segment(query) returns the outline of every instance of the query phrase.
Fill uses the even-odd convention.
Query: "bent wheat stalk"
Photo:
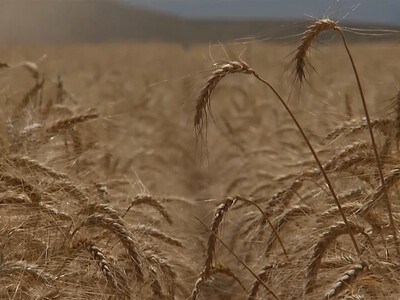
[[[210,230],[210,234],[214,235],[216,239],[218,239],[221,244],[243,265],[256,279],[273,297],[278,300],[280,299],[267,285],[247,264],[223,241],[217,234],[207,227],[207,225],[202,222],[199,218],[195,217],[209,232]],[[192,295],[191,299],[196,299],[198,291],[195,289],[199,287],[196,285],[194,290],[192,291]],[[197,280],[202,280],[200,275],[200,278]]]
[[[221,79],[230,74],[241,73],[252,75],[261,82],[269,87],[278,99],[292,119],[307,145],[315,160],[321,172],[333,198],[339,210],[348,230],[348,233],[354,245],[354,247],[358,255],[361,253],[348,222],[339,202],[335,191],[318,157],[318,156],[302,128],[294,115],[282,97],[272,85],[261,77],[251,68],[245,63],[241,61],[232,61],[221,65],[216,64],[217,69],[212,74],[196,101],[196,110],[194,120],[194,126],[197,132],[198,136],[201,136],[202,130],[204,123],[207,124],[207,111],[210,112],[211,94]]]
[[[367,124],[374,155],[383,192],[383,199],[388,213],[390,226],[393,232],[393,236],[395,241],[397,254],[400,254],[400,247],[398,242],[397,233],[392,213],[391,204],[389,200],[386,188],[381,164],[373,132],[368,110],[363,90],[357,69],[355,65],[354,60],[347,43],[346,39],[342,30],[334,21],[327,19],[316,20],[316,22],[308,28],[302,38],[294,59],[295,65],[295,73],[298,80],[301,84],[305,76],[305,66],[307,59],[307,52],[313,40],[323,31],[336,30],[340,35],[344,46],[350,61],[356,80]]]

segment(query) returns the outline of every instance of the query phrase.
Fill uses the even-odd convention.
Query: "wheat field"
[[[352,43],[348,45],[360,79],[370,118],[369,129],[355,75],[335,24],[322,20],[312,25],[297,44],[252,42],[243,44],[181,46],[177,44],[145,43],[141,44],[1,46],[0,54],[1,144],[0,209],[0,299],[399,299],[400,246],[397,239],[400,213],[398,182],[399,177],[400,97],[397,87],[400,76],[400,59],[396,42]],[[322,41],[317,35],[328,30]],[[298,122],[302,135],[292,118]]]

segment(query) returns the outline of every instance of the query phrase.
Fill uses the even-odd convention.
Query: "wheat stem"
[[[340,212],[344,222],[348,228],[348,232],[353,243],[356,251],[359,256],[361,253],[358,246],[353,234],[351,228],[345,215],[343,211],[334,189],[314,149],[302,128],[298,122],[296,118],[286,103],[280,95],[271,84],[262,78],[255,72],[253,71],[253,75],[260,81],[268,86],[276,96],[284,107],[287,112],[290,116],[300,132],[302,136],[313,156],[322,174],[334,200]]]
[[[223,241],[216,233],[209,229],[207,225],[202,222],[199,218],[195,217],[208,231],[218,239],[221,244],[241,263],[264,287],[274,298],[278,300],[280,299],[259,277],[240,257]]]
[[[357,69],[355,65],[354,60],[348,47],[344,34],[340,28],[336,26],[335,30],[339,32],[340,34],[345,48],[351,63],[357,83],[365,116],[372,145],[377,166],[380,180],[383,192],[383,198],[385,203],[389,218],[390,226],[393,232],[393,236],[396,246],[396,250],[399,255],[400,253],[400,249],[397,234],[397,232],[393,218],[391,204],[388,196],[382,169],[382,167],[378,153],[376,144],[371,124],[368,110],[363,90]]]

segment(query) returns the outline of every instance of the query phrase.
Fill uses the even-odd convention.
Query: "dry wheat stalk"
[[[241,219],[237,223],[233,232],[231,236],[230,245],[232,249],[234,249],[236,245],[236,243],[240,241],[240,238],[245,237],[257,226],[259,222],[258,213],[253,211],[251,211],[241,216]],[[246,229],[245,224],[250,223],[247,227]]]
[[[278,192],[272,196],[272,197],[266,204],[265,212],[268,213],[275,205],[279,204],[284,207],[300,189],[303,185],[304,180],[301,178],[293,181],[290,186]]]
[[[355,119],[345,122],[339,127],[329,133],[326,137],[327,140],[332,140],[336,139],[342,135],[355,134],[366,130],[369,126],[365,123],[366,121],[365,117],[360,119]],[[379,119],[375,119],[370,121],[371,128],[380,130],[383,133],[387,133],[388,129],[393,125],[393,120],[386,118],[381,118]]]
[[[200,289],[201,284],[209,279],[211,275],[211,270],[213,269],[214,265],[215,249],[219,227],[223,220],[224,216],[227,212],[236,202],[235,198],[227,197],[223,203],[219,205],[215,211],[214,216],[210,228],[210,235],[208,241],[206,255],[206,260],[203,269],[199,275],[199,276],[192,291],[191,298],[193,300],[197,299]]]
[[[263,281],[267,281],[271,271],[274,269],[280,268],[286,265],[282,263],[280,264],[272,264],[265,266],[262,270],[258,275],[259,278]],[[252,285],[250,289],[247,300],[255,300],[259,291],[261,287],[261,285],[259,281],[257,280],[255,280]]]
[[[38,203],[42,200],[42,196],[33,185],[29,183],[25,180],[19,177],[8,174],[4,173],[0,174],[0,182],[4,182],[7,186],[13,187],[21,189],[24,193],[28,195],[32,202]]]
[[[217,265],[211,268],[210,270],[210,274],[208,277],[203,275],[203,277],[201,274],[195,284],[195,286],[192,292],[191,299],[197,299],[198,296],[200,291],[201,286],[208,280],[208,278],[216,274],[222,274],[227,276],[231,278],[237,282],[246,293],[248,293],[247,289],[245,287],[238,277],[233,273],[231,269],[220,264],[217,264]]]
[[[105,215],[110,218],[111,218],[116,222],[123,224],[124,222],[121,217],[119,213],[114,209],[109,206],[108,204],[88,203],[83,206],[83,207],[78,213],[78,214],[82,214],[91,215],[97,213]]]
[[[163,272],[165,276],[164,281],[167,283],[168,287],[168,295],[172,298],[170,299],[175,299],[175,291],[176,287],[181,287],[179,288],[184,289],[180,284],[177,279],[177,275],[172,266],[168,261],[168,260],[161,256],[153,250],[151,249],[147,249],[144,251],[145,259],[150,262],[150,265],[156,266]]]
[[[269,288],[258,276],[233,250],[218,236],[218,234],[214,232],[210,229],[208,229],[207,225],[203,223],[200,219],[196,217],[197,220],[206,228],[210,231],[210,232],[240,263],[251,273],[254,278],[256,278],[275,299],[279,300],[279,298],[274,291]],[[206,264],[205,266],[200,274],[198,279],[196,282],[194,289],[192,291],[191,299],[193,300],[197,299],[197,296],[199,292],[197,285],[198,283],[208,279],[209,275],[210,269],[206,270]]]
[[[109,179],[101,184],[106,186],[110,188],[115,188],[119,186],[125,186],[125,185],[129,186],[132,182],[129,180],[125,178],[115,178],[113,179]]]
[[[373,161],[373,156],[366,151],[373,148],[367,143],[356,142],[352,144],[347,146],[323,165],[324,170],[327,172],[332,171],[330,172],[334,173],[342,171],[347,171],[348,168],[362,161],[365,163],[368,162]],[[321,172],[318,168],[314,168],[309,170],[304,171],[299,174],[289,174],[281,176],[275,179],[277,182],[284,181],[290,179],[296,178],[296,180],[302,182],[306,179],[316,179],[321,176]],[[354,154],[358,155],[354,157],[349,157]],[[294,189],[295,193],[299,189]],[[292,184],[295,185],[296,181]],[[286,192],[282,191],[281,194]]]
[[[182,243],[178,240],[168,235],[153,227],[146,225],[133,225],[129,227],[133,232],[138,233],[139,236],[143,235],[147,237],[152,237],[160,240],[168,244],[178,247],[182,248],[184,247]]]
[[[359,188],[353,189],[338,195],[338,199],[342,202],[356,200],[360,199],[363,196],[365,196],[369,194],[369,193],[365,188],[361,187]]]
[[[279,243],[287,259],[288,259],[288,256],[286,250],[280,237],[279,234],[271,222],[268,217],[268,214],[263,211],[259,205],[255,202],[249,199],[243,197],[239,195],[236,195],[234,198],[236,202],[240,201],[246,203],[247,203],[256,207],[262,215],[262,217],[260,221],[260,223],[264,224],[267,222],[271,228],[272,231],[274,232],[275,236]]]
[[[44,284],[49,284],[55,281],[56,277],[50,274],[45,272],[41,267],[35,264],[32,264],[25,261],[8,261],[2,264],[2,276],[6,277],[6,276],[18,274],[23,275],[27,275]]]
[[[317,223],[324,224],[328,219],[336,216],[339,212],[336,206],[333,206],[321,214],[321,216],[317,219]],[[358,209],[362,207],[362,204],[357,202],[352,202],[350,203],[346,203],[342,205],[342,209],[346,212],[346,215],[353,215]]]
[[[42,255],[47,251],[49,247],[47,243],[42,241],[42,240],[31,233],[25,228],[18,226],[19,227],[14,227],[10,228],[4,236],[5,240],[3,240],[2,245],[4,248],[11,240],[16,239],[22,241],[27,245],[27,249],[34,249],[37,254]],[[2,250],[0,250],[0,257],[2,254]],[[25,259],[27,259],[26,255],[24,253]]]
[[[141,256],[138,252],[139,248],[127,228],[113,219],[103,215],[95,214],[90,216],[77,228],[73,232],[71,236],[73,236],[78,230],[84,226],[99,227],[103,228],[112,232],[120,241],[128,251],[131,259],[134,264],[137,277],[138,281],[143,281],[143,277],[142,262]]]
[[[52,181],[48,183],[48,185],[46,188],[46,192],[51,193],[64,192],[70,195],[80,202],[84,202],[84,203],[89,201],[89,196],[88,192],[81,188],[79,186],[72,182],[67,179],[63,179],[63,180]]]
[[[363,273],[368,269],[368,265],[364,262],[361,263],[354,266],[349,270],[341,277],[340,277],[329,292],[325,295],[324,299],[330,299],[335,297],[344,290],[350,287],[351,284]]]
[[[68,175],[57,171],[49,167],[44,165],[37,161],[27,156],[20,156],[10,155],[12,156],[7,156],[5,159],[9,162],[13,163],[17,166],[23,166],[28,168],[33,171],[37,171],[48,175],[56,179],[64,179],[68,178]]]
[[[298,47],[293,61],[295,65],[294,70],[297,79],[301,84],[305,78],[305,70],[307,59],[307,54],[310,47],[313,41],[318,35],[324,31],[337,30],[337,23],[328,19],[323,19],[315,21],[311,26],[310,25],[304,33],[299,46]]]
[[[49,290],[43,292],[43,294],[39,295],[36,298],[35,296],[35,300],[50,300],[57,299],[61,297],[62,297],[62,295],[59,289],[57,288]]]
[[[55,208],[45,203],[41,202],[39,204],[39,210],[44,213],[50,215],[54,218],[55,217],[61,220],[72,222],[73,218],[68,214],[64,212],[62,212]]]
[[[19,193],[15,191],[11,190],[9,190],[5,192],[0,194],[0,204],[31,204],[32,202],[30,198],[25,194]]]
[[[154,197],[150,195],[140,194],[141,195],[137,195],[134,199],[133,198],[130,205],[127,209],[125,213],[123,214],[122,218],[126,215],[133,206],[141,205],[143,204],[148,205],[156,209],[164,218],[169,224],[173,224],[173,221],[171,217],[162,204]]]
[[[207,116],[207,110],[210,106],[210,99],[212,92],[216,87],[220,80],[227,75],[233,73],[242,73],[251,75],[264,84],[269,87],[269,88],[274,94],[290,116],[303,138],[315,160],[336,204],[341,212],[342,219],[348,228],[348,233],[354,245],[356,252],[360,254],[359,248],[348,223],[347,219],[342,210],[335,191],[315,151],[303,129],[290,109],[282,97],[272,85],[261,77],[252,69],[242,62],[238,62],[234,61],[224,65],[222,68],[217,68],[210,78],[208,82],[201,92],[196,102],[196,111],[194,121],[194,125],[197,131],[198,136],[201,136],[201,132],[204,124],[204,112]]]
[[[350,202],[352,203],[347,203],[342,206],[342,208],[346,213],[348,215],[355,216],[355,217],[359,216],[365,219],[371,226],[375,231],[379,232],[384,224],[383,220],[382,220],[378,214],[371,211],[366,212],[360,211],[363,207],[362,203],[354,202]],[[327,220],[334,217],[339,214],[337,207],[333,206],[322,214],[317,220],[317,223],[322,224],[320,225],[326,224]]]
[[[156,275],[156,272],[152,270],[151,271],[152,275],[153,273],[152,280],[153,280],[151,284],[150,285],[151,289],[153,293],[154,299],[164,299],[166,298],[162,291],[162,288],[160,283]]]
[[[371,199],[366,203],[362,209],[362,212],[366,212],[368,211],[380,202],[380,201],[384,195],[386,189],[388,190],[395,184],[396,184],[400,174],[400,168],[397,168],[390,171],[389,175],[385,177],[384,182],[385,182],[384,186],[379,186],[376,190],[372,195]]]
[[[368,143],[364,143],[356,142],[349,145],[348,145],[341,151],[324,164],[324,169],[327,171],[334,169],[337,164],[351,155],[356,154],[359,156],[361,156],[363,152],[364,152],[371,149],[371,147]]]
[[[110,265],[106,257],[101,249],[94,245],[94,243],[88,240],[81,240],[74,242],[74,243],[72,247],[75,249],[84,249],[90,253],[92,257],[92,259],[96,261],[98,265],[100,270],[110,284],[117,290],[118,288],[118,284],[116,280],[111,271]]]
[[[201,134],[202,127],[206,124],[207,120],[207,108],[211,113],[211,104],[210,102],[212,93],[217,86],[220,81],[226,76],[231,74],[238,73],[252,74],[254,71],[245,63],[241,61],[232,61],[221,64],[214,64],[214,70],[211,75],[208,79],[206,85],[202,89],[199,96],[196,101],[196,111],[194,119],[194,125],[196,129],[198,134]]]
[[[295,71],[298,79],[301,83],[304,77],[305,58],[306,58],[307,51],[313,39],[321,32],[327,30],[336,30],[340,35],[344,46],[352,67],[357,84],[365,117],[366,124],[369,134],[380,181],[382,187],[384,203],[385,203],[390,223],[396,245],[396,250],[399,255],[400,253],[400,245],[397,236],[397,230],[394,222],[391,203],[389,199],[385,185],[385,182],[381,163],[377,148],[373,131],[373,123],[371,122],[363,90],[356,66],[355,65],[353,57],[348,47],[346,39],[342,30],[336,23],[326,19],[322,20],[317,20],[304,35],[302,41],[295,57],[296,65]],[[355,242],[354,237],[350,234],[358,254],[360,253],[358,247]],[[343,213],[342,215],[344,222],[347,222]],[[335,200],[338,205],[340,211],[340,204]],[[323,172],[322,167],[320,172]],[[327,184],[330,185],[329,181]]]
[[[226,276],[230,277],[236,281],[241,287],[242,289],[248,293],[247,289],[246,288],[240,280],[232,271],[229,267],[224,266],[220,264],[219,264],[213,268],[211,272],[213,274],[217,274],[217,273],[226,275]]]
[[[337,166],[332,170],[332,173],[345,172],[353,172],[355,171],[350,168],[355,167],[359,164],[362,164],[366,165],[372,162],[374,162],[374,158],[372,156],[368,157],[356,156],[340,162],[339,162]],[[361,172],[361,175],[365,176],[368,175],[364,172]],[[360,174],[355,173],[359,176]]]
[[[273,225],[275,229],[275,232],[272,232],[266,243],[265,255],[268,256],[269,253],[272,248],[274,243],[276,239],[276,234],[274,233],[280,231],[287,222],[289,222],[290,218],[309,214],[313,211],[312,210],[309,206],[302,204],[304,205],[296,205],[282,213],[281,215],[277,216],[275,220],[273,221]]]
[[[69,118],[60,120],[55,123],[55,124],[51,126],[46,129],[46,132],[50,134],[54,134],[60,132],[60,131],[64,131],[71,128],[77,124],[85,122],[89,120],[96,119],[100,116],[96,113],[93,113],[89,112],[84,114]]]
[[[305,293],[308,294],[312,292],[323,257],[327,249],[334,239],[335,240],[338,236],[348,233],[348,227],[343,223],[339,223],[336,225],[330,226],[328,230],[322,234],[313,248],[311,257],[309,265],[307,267],[306,276],[306,280]],[[351,230],[357,233],[364,233],[364,228],[359,225],[349,221],[349,223]]]
[[[38,96],[39,91],[43,88],[45,81],[44,79],[40,80],[37,80],[36,84],[27,92],[19,102],[19,105],[16,106],[13,113],[12,112],[13,119],[18,119],[19,115],[20,117],[21,110],[25,108],[31,103],[34,98]]]
[[[215,254],[215,248],[217,239],[215,235],[218,235],[219,228],[223,220],[223,218],[230,208],[232,206],[236,203],[236,198],[227,197],[223,203],[219,205],[215,211],[213,220],[210,227],[211,233],[208,240],[206,259],[204,266],[204,276],[207,277],[210,275],[209,272],[213,266]]]

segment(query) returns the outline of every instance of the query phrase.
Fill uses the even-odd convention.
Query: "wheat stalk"
[[[10,162],[16,165],[17,166],[23,166],[28,168],[33,171],[38,171],[38,172],[46,174],[56,179],[67,179],[68,175],[57,171],[49,167],[44,165],[37,161],[27,156],[18,156],[13,155],[5,157],[6,161]]]
[[[399,255],[400,253],[400,247],[397,236],[397,230],[394,222],[391,205],[387,192],[382,168],[373,132],[373,127],[370,118],[363,90],[357,69],[355,65],[353,57],[348,47],[346,39],[342,30],[337,24],[337,23],[327,19],[318,20],[312,25],[309,28],[305,33],[297,50],[295,58],[295,71],[297,78],[301,83],[304,78],[304,69],[307,52],[312,42],[321,32],[329,30],[334,30],[340,34],[344,46],[352,67],[353,69],[363,108],[366,122],[370,137],[371,142],[378,171],[380,181],[389,218],[390,224],[396,244],[396,249]],[[356,248],[358,250],[357,245]]]
[[[265,250],[265,254],[267,257],[269,253],[272,248],[274,243],[277,238],[276,233],[274,232],[279,232],[287,222],[289,222],[290,218],[309,214],[313,211],[312,210],[309,206],[305,205],[297,205],[289,209],[280,215],[274,220],[272,224],[275,229],[275,231],[271,232],[271,234],[267,241],[267,245]]]
[[[178,240],[168,235],[153,227],[146,225],[134,225],[130,226],[131,231],[138,233],[138,236],[143,235],[147,237],[152,237],[160,240],[168,244],[172,245],[176,247],[182,248],[184,247],[182,243]]]
[[[316,162],[336,204],[341,212],[342,217],[344,222],[348,228],[348,233],[350,236],[356,250],[359,255],[360,253],[359,248],[348,224],[347,219],[342,210],[335,191],[332,184],[327,175],[318,156],[302,128],[298,122],[297,119],[281,96],[272,85],[261,77],[245,63],[234,61],[224,65],[226,68],[217,68],[208,81],[208,83],[202,90],[199,97],[196,102],[196,110],[194,124],[198,134],[201,136],[201,132],[203,125],[203,113],[205,113],[210,105],[210,97],[220,80],[228,74],[241,73],[249,74],[253,76],[271,89],[271,90],[285,109],[301,134]]]
[[[244,261],[223,241],[219,236],[210,229],[209,228],[210,233],[215,236],[218,241],[240,262],[259,282],[274,298],[278,300],[280,299],[264,282]],[[197,280],[194,288],[192,291],[191,298],[192,300],[196,300],[199,292],[197,284],[209,278],[210,270],[212,269],[208,269],[207,273],[205,267],[200,274],[199,278]],[[202,222],[201,220],[196,217],[196,218],[204,227],[208,229],[207,225]]]
[[[122,217],[123,218],[129,211],[133,206],[141,205],[143,204],[148,205],[156,209],[164,218],[169,224],[173,224],[173,221],[171,217],[162,204],[154,197],[150,195],[140,194],[133,199],[132,200],[130,205],[126,210]]]
[[[345,122],[340,126],[329,133],[325,138],[330,141],[336,139],[342,135],[346,134],[347,135],[359,133],[368,129],[368,125],[365,123],[367,119],[364,118],[360,119],[353,119],[349,121]],[[394,125],[393,120],[385,118],[375,119],[370,121],[370,126],[374,129],[378,129],[383,133],[387,133],[388,129],[389,128]]]
[[[120,241],[128,251],[131,259],[134,264],[136,272],[137,278],[139,281],[143,281],[142,259],[138,251],[139,247],[132,237],[130,233],[125,226],[117,222],[113,219],[99,214],[93,214],[86,219],[83,223],[72,232],[71,237],[73,237],[79,229],[85,226],[97,227],[101,227],[112,232]]]

